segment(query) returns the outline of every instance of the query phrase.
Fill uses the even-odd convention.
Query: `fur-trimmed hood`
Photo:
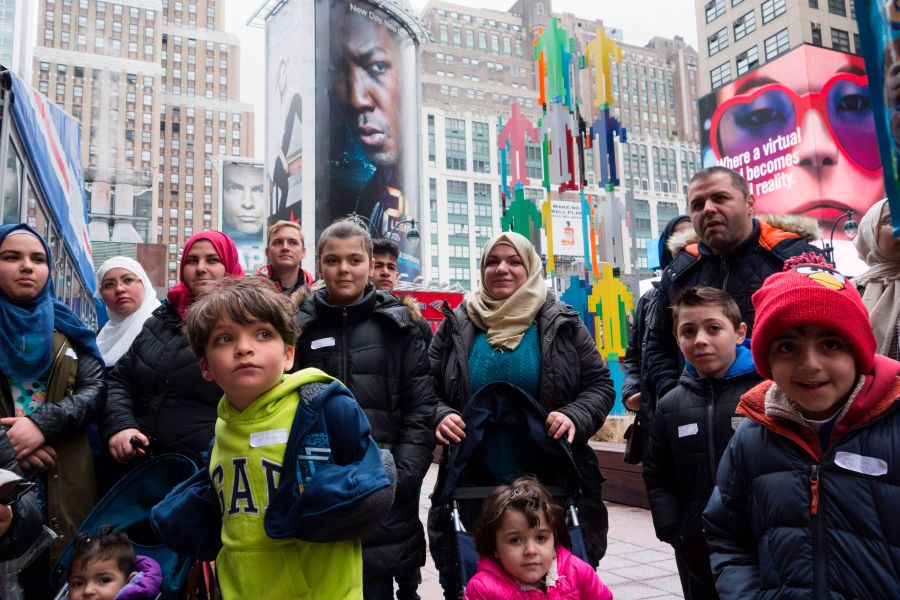
[[[800,214],[777,215],[771,214],[758,214],[755,218],[777,229],[797,234],[801,237],[811,241],[821,238],[818,222],[813,218]],[[699,243],[699,237],[694,230],[690,229],[682,232],[673,234],[667,242],[667,249],[675,255],[689,245]]]
[[[393,296],[398,300],[400,304],[408,309],[413,320],[418,323],[425,322],[425,319],[415,298],[408,296]],[[291,299],[295,312],[299,312],[300,308],[309,297],[319,289],[311,286],[304,286],[292,295]]]

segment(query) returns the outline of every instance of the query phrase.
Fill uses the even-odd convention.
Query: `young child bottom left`
[[[133,547],[124,533],[115,531],[111,526],[102,526],[97,533],[80,532],[74,537],[73,552],[67,577],[68,591],[65,600],[153,600],[159,594],[162,582],[162,576],[159,564],[150,557],[136,556]]]
[[[481,556],[477,564],[477,571],[466,587],[464,600],[526,600],[530,598],[543,598],[555,600],[612,600],[613,596],[593,568],[568,550],[569,536],[563,511],[544,487],[532,476],[523,476],[509,484],[497,486],[485,500],[474,528],[476,548]]]

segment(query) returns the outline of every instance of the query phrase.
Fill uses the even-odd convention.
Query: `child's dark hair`
[[[542,516],[554,536],[554,545],[567,547],[571,545],[563,511],[543,485],[533,476],[529,475],[518,478],[511,483],[495,487],[485,499],[474,527],[475,544],[478,552],[484,556],[493,556],[496,550],[496,534],[502,523],[505,512],[510,508],[523,513],[530,527],[537,527]]]
[[[295,321],[296,310],[292,302],[277,290],[273,282],[263,277],[252,276],[243,278],[223,278],[215,288],[192,303],[186,311],[184,322],[185,332],[193,350],[198,358],[204,358],[207,343],[216,324],[225,315],[236,323],[244,325],[257,321],[268,323],[278,332],[287,347],[295,345],[298,335],[298,327]]]
[[[395,261],[399,259],[399,248],[397,243],[392,240],[384,238],[373,239],[373,255],[386,254],[390,255]]]
[[[677,336],[677,331],[680,311],[685,308],[702,306],[719,307],[727,318],[733,325],[736,332],[740,326],[742,322],[740,310],[733,298],[729,293],[719,289],[707,286],[696,286],[684,289],[676,298],[672,306],[673,312],[673,328]]]
[[[136,570],[136,558],[134,550],[125,533],[115,530],[111,525],[103,525],[96,533],[82,532],[77,533],[73,540],[73,549],[69,569],[70,574],[76,565],[85,565],[94,561],[111,559],[116,561],[118,569],[127,577]]]
[[[373,256],[373,241],[369,231],[356,219],[352,217],[348,217],[335,222],[322,231],[319,238],[317,248],[317,262],[321,260],[322,250],[326,242],[331,238],[346,239],[357,237],[361,238],[362,244],[370,260]]]

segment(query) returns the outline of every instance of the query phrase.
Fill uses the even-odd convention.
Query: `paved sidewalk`
[[[653,528],[649,510],[608,503],[609,516],[608,551],[598,567],[603,582],[612,590],[615,600],[641,600],[645,599],[674,600],[682,598],[680,583],[671,546],[657,541]],[[419,588],[419,593],[423,600],[441,600],[443,596],[438,580],[438,575],[429,554],[426,565],[422,570],[423,583]],[[438,467],[433,463],[423,483],[420,505],[420,517],[425,524],[430,503],[429,495],[433,489]]]

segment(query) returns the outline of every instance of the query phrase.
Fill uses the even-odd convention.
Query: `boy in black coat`
[[[746,324],[742,322],[737,304],[727,292],[709,287],[699,286],[684,290],[676,300],[673,309],[676,339],[687,363],[678,385],[660,400],[652,423],[650,437],[644,462],[644,477],[657,536],[674,547],[684,595],[687,600],[718,599],[710,567],[709,550],[703,534],[701,516],[714,487],[717,465],[741,418],[734,413],[741,395],[761,381],[754,368],[749,348],[745,344]]]
[[[752,298],[757,313],[752,355],[758,371],[768,379],[743,395],[737,411],[746,416],[722,458],[715,489],[703,516],[717,588],[723,599],[799,599],[840,598],[869,599],[900,598],[900,528],[897,515],[900,494],[900,363],[876,353],[876,343],[865,305],[851,282],[815,256],[793,258],[784,272],[770,276]]]

